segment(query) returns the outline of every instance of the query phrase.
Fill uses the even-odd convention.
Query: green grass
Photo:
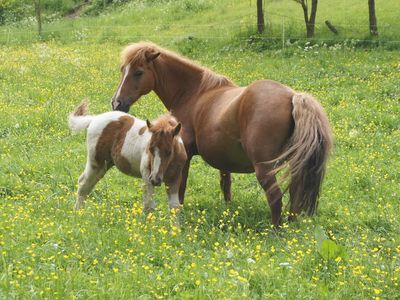
[[[388,51],[358,51],[326,49],[302,50],[287,54],[279,52],[221,52],[195,54],[197,60],[243,85],[260,78],[271,78],[316,95],[327,111],[335,134],[335,151],[330,161],[317,217],[302,218],[296,223],[288,225],[277,235],[271,232],[270,212],[254,175],[234,175],[232,204],[225,207],[218,185],[218,173],[197,158],[192,166],[184,211],[181,217],[182,229],[177,229],[171,223],[163,189],[157,191],[158,209],[152,218],[145,219],[141,212],[141,182],[112,170],[97,186],[85,210],[78,212],[73,211],[76,181],[85,164],[85,135],[71,135],[66,124],[66,116],[82,98],[90,98],[92,113],[99,113],[110,109],[109,100],[118,84],[119,45],[60,45],[49,43],[29,46],[3,47],[0,52],[1,64],[1,135],[0,186],[1,190],[0,239],[0,296],[8,298],[30,297],[83,298],[135,298],[139,297],[214,298],[270,297],[275,298],[393,298],[399,297],[400,246],[399,201],[399,96],[399,54]],[[348,256],[325,261],[316,249],[314,233],[316,226],[321,226],[336,243],[345,247]],[[133,106],[130,113],[142,118],[153,118],[165,110],[151,93]]]
[[[271,230],[270,211],[254,175],[233,174],[233,203],[225,206],[219,187],[218,172],[196,157],[192,163],[184,210],[180,216],[181,228],[176,228],[168,211],[164,188],[158,188],[156,195],[158,210],[148,218],[141,214],[142,196],[140,180],[130,178],[112,169],[97,186],[84,210],[79,212],[73,210],[77,180],[85,165],[85,135],[71,135],[67,127],[66,117],[82,99],[89,99],[93,114],[110,110],[110,99],[119,84],[119,53],[126,40],[115,37],[107,40],[96,39],[103,29],[89,29],[87,35],[96,37],[85,42],[73,40],[61,35],[59,41],[19,45],[12,42],[0,48],[0,299],[30,298],[73,299],[79,298],[120,299],[144,298],[215,299],[269,298],[274,299],[400,299],[400,201],[400,85],[400,52],[381,49],[367,50],[355,49],[350,42],[331,46],[298,44],[284,49],[261,51],[265,45],[259,42],[238,43],[238,38],[248,29],[233,28],[225,40],[204,38],[213,32],[211,27],[203,32],[204,37],[191,40],[151,34],[138,37],[151,39],[180,52],[243,85],[262,78],[274,79],[301,91],[306,91],[318,97],[328,115],[335,135],[335,150],[329,162],[317,215],[312,218],[301,217],[297,223],[288,224],[278,233]],[[139,27],[149,24],[151,8],[157,25],[165,24],[165,33],[188,35],[190,22],[207,24],[223,5],[208,1],[213,5],[196,11],[193,18],[188,12],[174,15],[162,11],[161,5],[114,11],[98,18],[85,18],[50,25],[68,29],[73,22],[77,28],[91,22],[102,24],[123,24],[130,15]],[[154,118],[166,110],[152,92],[133,106],[129,112],[141,118]],[[335,244],[344,247],[344,251],[329,258],[320,246],[320,226]],[[227,20],[235,20],[237,15],[253,10],[248,1],[227,1]],[[293,5],[283,1],[273,1],[269,5]],[[321,13],[328,10],[321,3]]]

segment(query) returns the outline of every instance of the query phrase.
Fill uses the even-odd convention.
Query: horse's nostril
[[[112,101],[112,106],[113,110],[117,110],[120,105],[120,102],[115,100]]]

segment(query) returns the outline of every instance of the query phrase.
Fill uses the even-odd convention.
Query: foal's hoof
[[[84,205],[80,203],[75,203],[74,208],[75,211],[78,211],[84,207]]]
[[[147,207],[149,208],[143,208],[143,212],[146,216],[147,215],[151,213],[155,212],[155,208],[151,207]]]

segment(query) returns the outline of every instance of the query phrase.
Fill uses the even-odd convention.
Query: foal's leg
[[[84,201],[89,193],[90,193],[98,181],[104,176],[107,171],[106,166],[100,166],[94,165],[89,162],[87,162],[84,172],[81,175],[78,180],[78,188],[77,197],[75,205],[75,209],[80,209],[84,205]]]
[[[172,210],[173,209],[179,209],[180,205],[179,198],[179,180],[177,183],[171,184],[166,186],[167,195],[168,195],[169,208]]]
[[[267,174],[273,169],[271,167],[264,164],[256,164],[254,166],[257,178],[260,184],[265,191],[272,215],[272,222],[275,227],[279,227],[281,218],[282,204],[282,193],[280,189],[276,183],[276,176]]]
[[[184,202],[184,197],[186,188],[188,175],[189,171],[190,163],[192,156],[189,156],[189,154],[186,162],[182,170],[181,176],[182,176],[180,185],[179,190],[179,201],[182,206]]]
[[[226,203],[229,203],[231,200],[231,173],[220,170],[220,186],[222,190],[224,195],[224,199]]]
[[[153,197],[154,191],[154,187],[151,183],[146,180],[144,180],[144,200],[143,205],[144,203],[143,212],[145,213],[149,213],[155,210],[156,205],[154,200]]]

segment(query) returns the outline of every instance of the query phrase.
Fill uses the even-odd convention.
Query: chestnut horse
[[[122,112],[108,112],[98,115],[87,115],[87,103],[82,103],[69,117],[69,126],[74,133],[87,128],[87,161],[85,169],[78,181],[78,193],[75,208],[78,209],[82,207],[85,199],[97,183],[114,164],[119,170],[128,175],[142,178],[144,185],[144,212],[149,212],[155,209],[155,203],[153,199],[154,186],[159,186],[163,181],[166,186],[170,209],[179,209],[178,193],[181,180],[181,174],[187,158],[183,142],[180,136],[181,124],[177,122],[175,118],[168,114],[161,117],[152,122],[144,121]]]
[[[246,87],[239,87],[230,80],[179,55],[151,43],[142,42],[127,46],[122,52],[122,79],[112,101],[112,109],[128,112],[131,105],[142,96],[153,90],[159,97],[165,106],[183,125],[182,137],[187,153],[188,159],[183,170],[179,196],[181,203],[183,202],[190,162],[193,155],[199,154],[208,164],[220,170],[220,183],[226,202],[231,200],[231,173],[250,173],[254,172],[267,197],[272,213],[272,222],[276,227],[280,223],[282,207],[282,194],[275,176],[277,171],[287,166],[285,179],[289,176],[288,188],[290,196],[289,214],[294,217],[303,211],[311,216],[315,211],[328,156],[332,143],[332,136],[328,120],[320,104],[310,95],[296,92],[288,87],[271,80],[259,80]]]

